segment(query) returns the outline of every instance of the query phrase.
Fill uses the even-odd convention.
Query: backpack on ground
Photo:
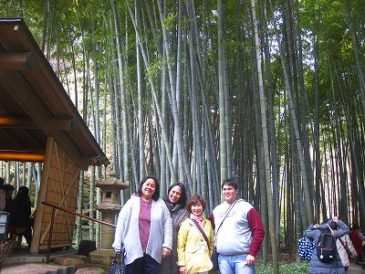
[[[298,248],[297,252],[302,261],[305,260],[310,261],[312,256],[312,254],[315,248],[315,242],[304,235],[298,240]]]
[[[328,226],[330,228],[328,229],[321,230],[321,233],[318,239],[316,247],[317,255],[320,261],[324,263],[331,263],[335,260],[337,252],[336,243],[336,238],[334,237],[332,229]]]

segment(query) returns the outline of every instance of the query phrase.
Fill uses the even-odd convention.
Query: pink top
[[[142,247],[143,252],[146,253],[146,249],[149,238],[150,233],[151,217],[151,202],[147,202],[140,199],[140,206],[139,221],[139,225],[140,239]]]

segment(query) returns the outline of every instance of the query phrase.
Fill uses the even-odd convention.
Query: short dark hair
[[[225,185],[233,187],[234,189],[238,189],[238,185],[234,179],[233,178],[229,178],[229,179],[224,180],[221,187],[223,190],[223,188]]]
[[[191,196],[187,203],[187,210],[190,214],[191,212],[191,208],[194,204],[195,205],[200,202],[201,203],[203,207],[203,211],[205,210],[206,206],[206,202],[200,195],[196,194],[192,196]]]
[[[16,197],[17,200],[20,200],[27,199],[29,194],[29,188],[25,186],[20,186],[22,187],[19,187]]]
[[[180,182],[178,182],[173,184],[168,188],[167,195],[168,195],[172,188],[174,188],[176,186],[180,187],[181,191],[181,196],[179,201],[179,205],[180,203],[182,207],[185,207],[186,205],[187,198],[184,184]]]
[[[159,199],[160,195],[160,188],[159,183],[157,178],[153,176],[146,176],[141,180],[140,185],[137,192],[139,197],[143,196],[142,195],[142,187],[145,182],[149,179],[153,179],[155,183],[155,191],[152,197],[153,200],[156,201]]]
[[[336,230],[338,227],[337,223],[331,219],[330,218],[327,222],[328,225],[331,229]]]

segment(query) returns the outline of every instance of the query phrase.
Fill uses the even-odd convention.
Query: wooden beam
[[[15,100],[16,100],[19,105],[36,125],[40,128],[44,129],[46,135],[50,135],[49,130],[47,133],[47,128],[45,123],[52,115],[48,109],[44,105],[38,96],[35,96],[34,92],[27,82],[21,76],[19,73],[11,73],[7,71],[0,71],[0,84],[4,91]]]
[[[5,128],[14,128],[33,129],[37,129],[39,128],[30,118],[22,117],[0,116],[0,127]],[[74,129],[75,125],[75,119],[73,118],[46,118],[44,122],[43,123],[47,129],[54,130],[59,130],[70,131]]]
[[[9,161],[28,161],[39,162],[43,162],[45,158],[45,155],[40,153],[26,152],[3,151],[2,151],[0,151],[0,160]]]
[[[1,52],[0,55],[0,70],[34,70],[37,66],[40,59],[38,55],[34,52]]]
[[[48,129],[53,130],[57,130],[70,131],[74,130],[75,126],[75,119],[73,118],[49,118],[51,119],[47,119],[46,124]]]
[[[31,119],[23,117],[18,117],[4,116],[0,116],[0,127],[5,128],[19,128],[30,129],[34,129],[38,128]]]
[[[43,103],[35,93],[34,91],[20,75],[16,73],[6,73],[0,70],[0,84],[6,92],[16,100],[18,104],[22,107],[33,122],[40,128],[46,131],[46,135],[49,135],[51,130],[64,130],[71,131],[74,126],[74,118],[53,118],[50,111]]]

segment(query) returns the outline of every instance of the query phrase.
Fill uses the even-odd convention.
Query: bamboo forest
[[[95,186],[96,180],[105,178],[108,169],[115,171],[118,179],[129,184],[129,188],[123,191],[122,204],[138,189],[141,179],[147,175],[154,175],[159,179],[161,196],[166,196],[166,191],[173,182],[184,182],[189,196],[198,192],[207,202],[206,215],[221,202],[221,184],[224,179],[235,178],[240,187],[240,196],[251,203],[260,213],[265,226],[265,239],[261,250],[264,258],[272,257],[275,263],[281,250],[296,254],[296,243],[309,224],[320,222],[337,215],[349,225],[356,223],[365,228],[365,184],[365,75],[365,0],[79,0],[0,0],[0,18],[23,18],[48,61],[100,146],[110,161],[109,167],[95,165],[82,173],[79,186],[78,211],[98,217],[95,206],[100,198],[100,191]],[[16,186],[27,185],[35,194],[39,187],[41,163],[1,161],[0,176]],[[87,238],[98,240],[98,226],[90,223]],[[75,237],[82,237],[80,232]]]

